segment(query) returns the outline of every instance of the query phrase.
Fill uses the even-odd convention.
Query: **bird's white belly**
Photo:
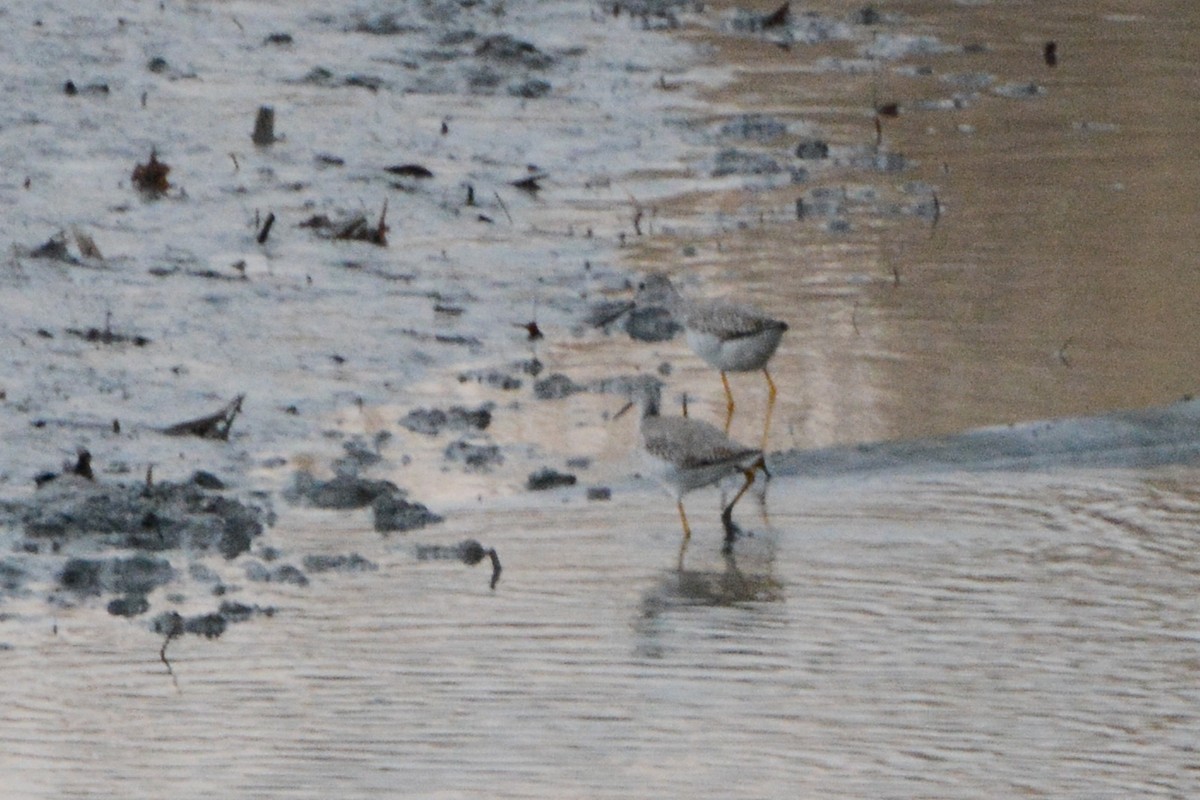
[[[689,346],[707,363],[713,368],[724,371],[752,371],[764,368],[777,346],[782,335],[782,330],[768,329],[757,335],[724,340],[710,333],[689,329],[686,335]]]

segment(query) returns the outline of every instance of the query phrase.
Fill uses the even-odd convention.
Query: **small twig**
[[[861,335],[857,320],[857,316],[859,307],[859,300],[856,299],[853,306],[851,319],[853,331],[857,335]]]
[[[490,582],[490,589],[494,590],[500,578],[502,568],[497,553],[494,548],[489,548],[486,552],[492,562],[493,572]]]
[[[273,212],[269,212],[257,237],[257,242],[260,244],[265,244],[269,235],[273,224],[275,220],[275,216]]]
[[[177,692],[182,693],[180,686],[171,664],[167,657],[166,653],[168,645],[176,635],[173,631],[167,633],[160,651],[160,660],[165,666],[172,680]]]
[[[227,441],[233,423],[241,408],[245,395],[241,394],[236,397],[222,409],[210,415],[172,425],[162,430],[164,434],[173,436],[194,435],[203,438]]]
[[[936,191],[931,191],[931,193],[934,205],[934,212],[931,227],[936,227],[941,215],[941,203]]]
[[[504,202],[498,192],[494,191],[494,195],[497,201],[504,213],[510,224],[513,224],[513,220]]]
[[[386,245],[386,233],[388,228],[385,222],[389,199],[385,198],[379,219],[374,234],[373,242],[380,245]]]

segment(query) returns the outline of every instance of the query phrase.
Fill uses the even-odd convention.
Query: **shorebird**
[[[641,406],[640,430],[643,450],[657,479],[673,491],[683,531],[678,561],[680,571],[691,533],[682,498],[693,490],[716,484],[727,477],[740,472],[746,480],[731,502],[725,506],[721,515],[725,530],[723,553],[731,554],[737,528],[732,521],[732,509],[753,483],[756,468],[766,470],[762,450],[737,443],[714,425],[695,418],[659,415],[660,389],[657,385],[648,385],[638,390],[633,400],[618,412],[618,417],[638,402]]]
[[[729,430],[735,407],[735,403],[726,372],[745,372],[762,371],[768,385],[768,402],[764,425],[761,449],[766,450],[772,413],[778,391],[767,367],[789,325],[784,322],[770,317],[753,307],[721,301],[696,301],[683,297],[664,273],[652,273],[639,285],[634,304],[638,306],[663,306],[683,327],[691,349],[708,364],[719,371],[727,400],[725,432]]]

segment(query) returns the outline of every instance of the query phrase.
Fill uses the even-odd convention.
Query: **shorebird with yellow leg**
[[[766,450],[777,390],[767,366],[789,326],[784,322],[770,317],[753,307],[721,301],[698,301],[684,298],[664,273],[652,273],[639,285],[634,306],[658,305],[666,308],[683,328],[690,347],[705,362],[720,372],[727,403],[727,413],[724,430],[728,432],[736,408],[727,373],[762,371],[768,387],[768,401],[763,430],[761,449]]]
[[[742,445],[732,440],[721,430],[707,422],[690,417],[662,416],[659,412],[661,389],[657,384],[646,383],[638,388],[632,401],[618,412],[618,417],[636,404],[640,404],[642,449],[648,460],[654,477],[673,491],[683,531],[677,566],[682,570],[684,557],[692,533],[683,504],[684,496],[694,490],[719,483],[724,478],[741,472],[745,481],[730,503],[724,507],[721,517],[725,530],[723,553],[731,554],[737,529],[732,520],[732,509],[754,482],[756,469],[766,471],[763,450]]]

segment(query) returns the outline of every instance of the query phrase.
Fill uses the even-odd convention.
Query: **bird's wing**
[[[727,304],[707,304],[694,307],[688,315],[686,323],[689,328],[727,340],[758,335],[766,330],[784,325],[779,321],[771,318],[751,307]]]
[[[740,462],[758,453],[756,449],[747,447],[730,439],[719,429],[701,420],[678,417],[660,417],[653,420],[655,424],[646,426],[643,431],[645,446],[648,452],[684,468],[695,468]]]

